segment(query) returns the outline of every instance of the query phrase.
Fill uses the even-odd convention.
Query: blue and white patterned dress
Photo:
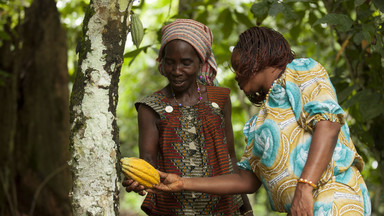
[[[371,215],[371,204],[367,188],[360,173],[364,165],[362,158],[356,151],[351,139],[349,128],[344,119],[344,112],[338,103],[335,91],[326,71],[319,63],[310,58],[294,59],[287,67],[284,73],[273,86],[268,98],[258,114],[253,116],[245,125],[243,130],[246,140],[246,147],[244,155],[238,164],[240,168],[254,172],[262,182],[268,194],[270,203],[273,210],[283,212],[289,212],[296,187],[297,180],[300,176],[306,162],[311,141],[314,125],[321,120],[328,120],[334,122],[338,122],[342,125],[332,159],[328,165],[319,182],[319,188],[313,191],[313,196],[315,200],[314,209],[314,215]]]

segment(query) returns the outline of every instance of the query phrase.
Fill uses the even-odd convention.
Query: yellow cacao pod
[[[128,178],[136,181],[147,188],[152,188],[154,184],[159,184],[160,182],[160,177],[156,169],[150,164],[144,160],[139,158],[131,157],[125,157],[121,159],[122,166],[122,170],[125,176]]]
[[[131,36],[133,44],[134,44],[138,49],[140,45],[144,35],[144,32],[143,25],[139,17],[139,15],[135,14],[131,14],[131,25],[130,23],[131,29]]]

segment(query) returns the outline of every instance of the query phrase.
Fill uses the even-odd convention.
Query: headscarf
[[[165,46],[171,41],[177,39],[182,40],[188,43],[195,49],[203,63],[201,70],[201,74],[198,75],[198,79],[204,84],[209,85],[217,85],[217,82],[215,78],[217,73],[217,67],[215,59],[213,54],[212,49],[213,36],[211,30],[205,25],[201,23],[191,19],[176,19],[175,21],[167,25],[162,28],[162,37],[161,46],[157,60],[160,63],[158,68],[161,74],[164,75],[162,68],[162,54]]]

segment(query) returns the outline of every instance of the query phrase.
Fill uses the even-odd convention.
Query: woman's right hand
[[[156,185],[155,184],[153,189],[148,189],[149,191],[157,193],[160,191],[165,192],[178,192],[183,190],[183,181],[181,177],[175,174],[165,173],[158,170],[160,177],[161,181],[160,184]]]
[[[144,186],[139,184],[138,182],[131,179],[124,178],[122,184],[127,192],[131,192],[133,191],[137,193],[142,196],[146,195],[146,192]]]

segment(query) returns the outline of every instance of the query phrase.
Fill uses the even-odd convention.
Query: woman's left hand
[[[306,184],[302,183],[298,183],[296,188],[291,207],[290,212],[291,213],[287,215],[298,216],[313,216],[314,206],[314,199],[312,194],[313,188],[311,185]]]
[[[300,178],[309,179],[316,184],[319,180],[322,174],[326,169],[327,166],[330,162],[338,139],[338,135],[340,130],[341,125],[337,122],[333,122],[324,120],[316,123],[313,134],[310,146],[306,163],[301,174]],[[314,209],[314,199],[312,194],[313,188],[310,184],[302,183],[298,183],[296,188],[291,207],[290,215],[295,216],[312,216]]]

